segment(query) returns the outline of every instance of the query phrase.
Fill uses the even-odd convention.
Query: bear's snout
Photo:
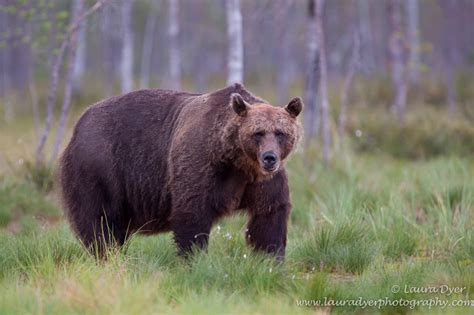
[[[276,155],[274,151],[267,151],[262,154],[263,168],[267,171],[271,172],[276,170],[278,166],[278,158],[277,153]]]

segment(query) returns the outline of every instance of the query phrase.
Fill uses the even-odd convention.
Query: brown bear
[[[292,99],[284,108],[274,107],[249,92],[239,83],[226,88],[207,94],[196,94],[157,89],[141,90],[104,100],[89,107],[76,124],[72,137],[61,158],[59,177],[65,211],[74,231],[86,247],[102,255],[110,245],[121,246],[132,233],[149,234],[172,231],[180,254],[186,255],[194,246],[205,248],[212,225],[220,218],[236,211],[246,209],[250,218],[246,234],[247,242],[255,248],[283,258],[286,244],[287,222],[291,206],[284,161],[295,147],[299,137],[299,125],[296,119],[304,105],[299,98]]]

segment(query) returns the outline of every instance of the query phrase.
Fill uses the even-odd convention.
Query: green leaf
[[[56,19],[60,20],[64,20],[68,18],[69,14],[68,11],[61,11],[56,14]]]

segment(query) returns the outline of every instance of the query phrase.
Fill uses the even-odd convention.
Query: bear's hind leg
[[[88,187],[85,191],[69,194],[68,199],[70,220],[77,235],[85,247],[94,255],[98,257],[106,257],[108,251],[112,248],[120,248],[125,242],[128,236],[128,227],[130,220],[126,220],[119,198],[113,198],[111,193],[106,190],[104,185],[97,181],[93,185],[81,185],[81,187]]]
[[[114,223],[108,220],[106,215],[101,215],[90,222],[86,228],[81,230],[77,228],[77,233],[83,244],[94,256],[101,258],[106,258],[111,249],[117,249],[121,248],[127,239],[127,235],[118,227]]]

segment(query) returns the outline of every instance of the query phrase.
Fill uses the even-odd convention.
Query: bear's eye
[[[263,137],[265,135],[263,131],[258,131],[254,133],[253,136],[255,139],[259,139]]]
[[[286,136],[285,133],[279,130],[275,131],[275,136],[278,138],[284,138]]]

